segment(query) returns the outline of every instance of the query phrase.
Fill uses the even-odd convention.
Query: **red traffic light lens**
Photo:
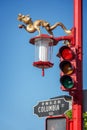
[[[63,59],[68,60],[72,60],[74,58],[74,54],[72,50],[67,46],[64,46],[60,48],[59,52],[60,56],[62,56]]]

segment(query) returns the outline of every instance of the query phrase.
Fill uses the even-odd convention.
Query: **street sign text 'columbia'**
[[[65,110],[66,112],[69,108],[69,102],[67,101],[63,98],[59,98],[57,99],[51,99],[47,101],[43,101],[38,103],[39,104],[35,106],[34,109],[34,114],[36,114],[40,117],[48,116],[53,115],[60,115],[65,113]]]

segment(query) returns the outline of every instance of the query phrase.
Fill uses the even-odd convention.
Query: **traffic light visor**
[[[60,80],[61,83],[65,88],[70,89],[74,86],[74,83],[71,77],[67,75],[65,75],[61,77]]]
[[[60,68],[64,74],[68,74],[69,75],[73,73],[74,68],[72,64],[68,61],[64,60],[66,61],[62,61],[59,66],[60,66]]]
[[[67,46],[64,46],[60,48],[59,53],[59,54],[63,59],[68,60],[72,60],[74,58],[74,54],[72,50]]]

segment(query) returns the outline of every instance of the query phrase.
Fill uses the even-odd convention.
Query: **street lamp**
[[[57,41],[51,36],[44,34],[42,34],[40,35],[30,39],[30,43],[34,45],[35,45],[35,62],[33,62],[33,66],[37,67],[38,68],[42,69],[42,76],[44,76],[44,69],[45,69],[53,67],[54,63],[53,65],[52,60],[53,46],[55,46],[57,43]]]

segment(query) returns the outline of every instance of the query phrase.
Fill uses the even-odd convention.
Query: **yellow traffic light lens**
[[[69,75],[73,73],[74,69],[74,68],[70,62],[68,61],[62,61],[60,64],[60,68],[64,74],[65,74]]]
[[[71,77],[67,75],[65,75],[61,77],[60,81],[63,86],[68,89],[71,89],[74,85],[74,83]]]

